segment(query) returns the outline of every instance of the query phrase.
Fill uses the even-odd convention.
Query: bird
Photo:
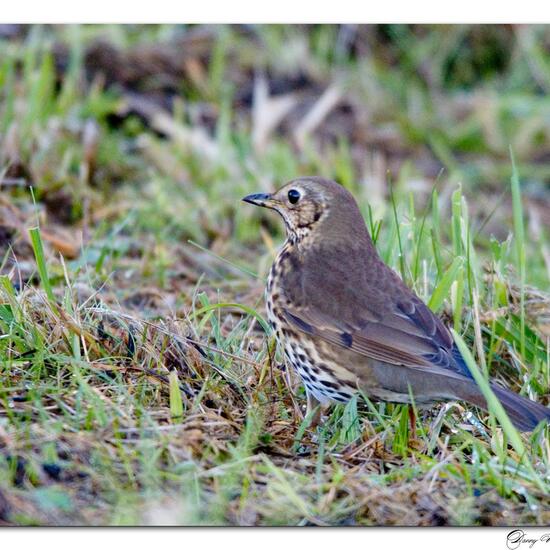
[[[486,399],[475,381],[448,328],[379,256],[354,196],[339,183],[316,176],[295,178],[275,192],[250,194],[243,198],[245,202],[276,211],[283,218],[287,236],[269,271],[265,294],[268,320],[286,360],[297,372],[305,387],[307,402],[306,414],[311,413],[315,423],[319,423],[320,411],[332,403],[346,403],[356,395],[365,394],[370,400],[400,403],[413,403],[424,409],[438,402],[463,401],[488,411]],[[503,406],[515,427],[521,431],[531,431],[542,421],[550,422],[550,409],[491,381],[490,387]]]

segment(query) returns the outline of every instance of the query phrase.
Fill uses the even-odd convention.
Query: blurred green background
[[[382,213],[391,187],[411,190],[423,200],[436,185],[445,199],[459,182],[474,200],[472,215],[480,217],[479,226],[503,239],[507,234],[501,219],[510,209],[508,187],[513,152],[530,212],[544,232],[550,224],[549,167],[550,102],[547,93],[550,83],[550,30],[543,25],[191,25],[35,26],[3,25],[0,31],[0,165],[4,178],[3,191],[33,186],[35,199],[65,224],[82,223],[83,216],[94,212],[123,189],[124,202],[138,209],[137,222],[156,232],[162,230],[206,244],[220,231],[235,231],[239,239],[251,240],[258,227],[240,223],[242,216],[255,216],[237,206],[234,200],[255,187],[273,188],[300,174],[319,174],[331,177],[366,197],[377,213]],[[187,200],[192,205],[182,217]]]

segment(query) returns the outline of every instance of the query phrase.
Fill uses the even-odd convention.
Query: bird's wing
[[[386,363],[424,369],[437,367],[465,376],[471,376],[454,344],[451,334],[436,315],[409,289],[404,285],[400,278],[377,257],[367,259],[367,266],[362,258],[338,259],[334,255],[324,259],[324,267],[317,269],[299,269],[294,279],[289,278],[286,292],[292,294],[283,311],[287,321],[298,330],[370,358]]]

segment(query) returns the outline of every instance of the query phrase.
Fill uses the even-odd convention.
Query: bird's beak
[[[272,195],[265,193],[257,193],[251,194],[246,196],[242,199],[243,201],[254,205],[266,207],[271,207]]]

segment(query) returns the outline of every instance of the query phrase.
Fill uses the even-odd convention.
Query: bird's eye
[[[295,189],[292,189],[288,191],[288,199],[291,204],[293,204],[297,203],[301,196],[299,191]]]

